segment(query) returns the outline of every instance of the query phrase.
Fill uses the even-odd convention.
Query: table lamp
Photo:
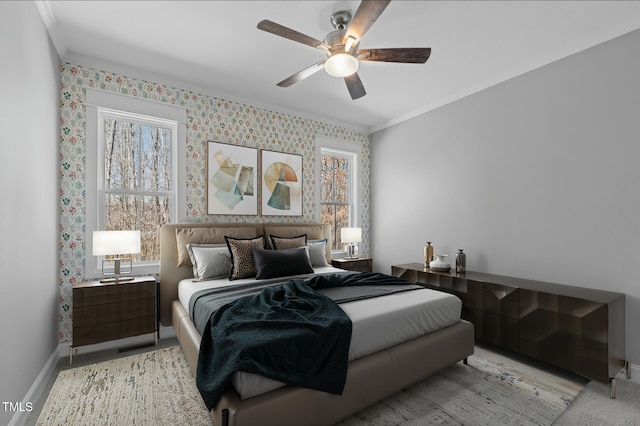
[[[99,282],[119,282],[133,280],[133,277],[122,277],[122,275],[127,275],[132,274],[132,257],[119,257],[140,253],[141,251],[141,243],[140,231],[93,231],[93,256],[115,256],[111,260],[105,259],[102,260],[102,274],[107,277]],[[113,273],[105,271],[105,262],[113,262]],[[121,270],[121,263],[128,261],[129,267],[127,271]]]
[[[346,258],[353,259],[357,258],[356,254],[356,243],[362,242],[362,235],[361,228],[353,227],[346,228],[341,228],[341,241],[346,244],[345,249],[347,253]]]

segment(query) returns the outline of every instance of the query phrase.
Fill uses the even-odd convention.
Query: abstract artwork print
[[[257,215],[257,149],[209,141],[207,145],[207,214],[224,214]]]
[[[261,215],[275,215],[298,216],[302,216],[302,162],[303,158],[301,155],[284,153],[265,150],[261,150],[262,191],[261,196]]]

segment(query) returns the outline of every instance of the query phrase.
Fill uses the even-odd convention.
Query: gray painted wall
[[[467,251],[467,268],[472,270],[609,290],[626,293],[626,350],[628,360],[637,366],[640,362],[640,173],[640,31],[635,31],[371,135],[371,244],[375,270],[388,273],[392,264],[422,261],[424,242],[432,240],[436,253],[448,254],[451,261],[459,247]]]
[[[21,402],[51,356],[57,350],[59,277],[58,256],[58,175],[59,77],[60,61],[52,46],[34,2],[0,2],[0,25],[3,35],[0,39],[0,55],[3,59],[0,82],[0,127],[2,202],[0,209],[0,233],[2,240],[0,247],[0,323],[2,327],[2,342],[0,346],[0,402]],[[0,424],[8,424],[16,412],[6,411],[3,403],[0,407]]]

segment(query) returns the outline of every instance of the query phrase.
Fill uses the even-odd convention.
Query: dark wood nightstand
[[[155,277],[137,277],[132,280],[107,283],[101,283],[97,281],[89,281],[78,283],[73,286],[73,340],[70,352],[70,362],[71,364],[74,349],[80,346],[87,345],[150,333],[154,333],[155,345],[158,341],[157,284]]]
[[[352,271],[363,272],[372,272],[372,259],[367,257],[360,257],[353,259],[346,258],[338,259],[332,259],[332,266],[338,268]]]

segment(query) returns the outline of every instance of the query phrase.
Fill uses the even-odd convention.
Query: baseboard
[[[21,407],[31,407],[38,401],[43,391],[47,385],[56,368],[57,362],[59,358],[57,348],[51,355],[25,396],[22,401]],[[30,409],[26,410],[17,411],[8,423],[9,426],[20,426],[24,425],[30,414],[31,410]]]
[[[58,345],[47,361],[39,374],[22,401],[21,407],[28,407],[37,402],[47,385],[56,368],[59,359],[63,357],[68,357],[70,352],[71,342],[66,342]],[[149,341],[149,334],[123,339],[77,348],[77,353],[87,353],[124,347],[139,345]],[[23,426],[30,415],[30,411],[17,411],[8,423],[8,426]],[[167,327],[161,326],[159,334],[161,339],[167,339],[175,337],[175,333],[173,327]]]

